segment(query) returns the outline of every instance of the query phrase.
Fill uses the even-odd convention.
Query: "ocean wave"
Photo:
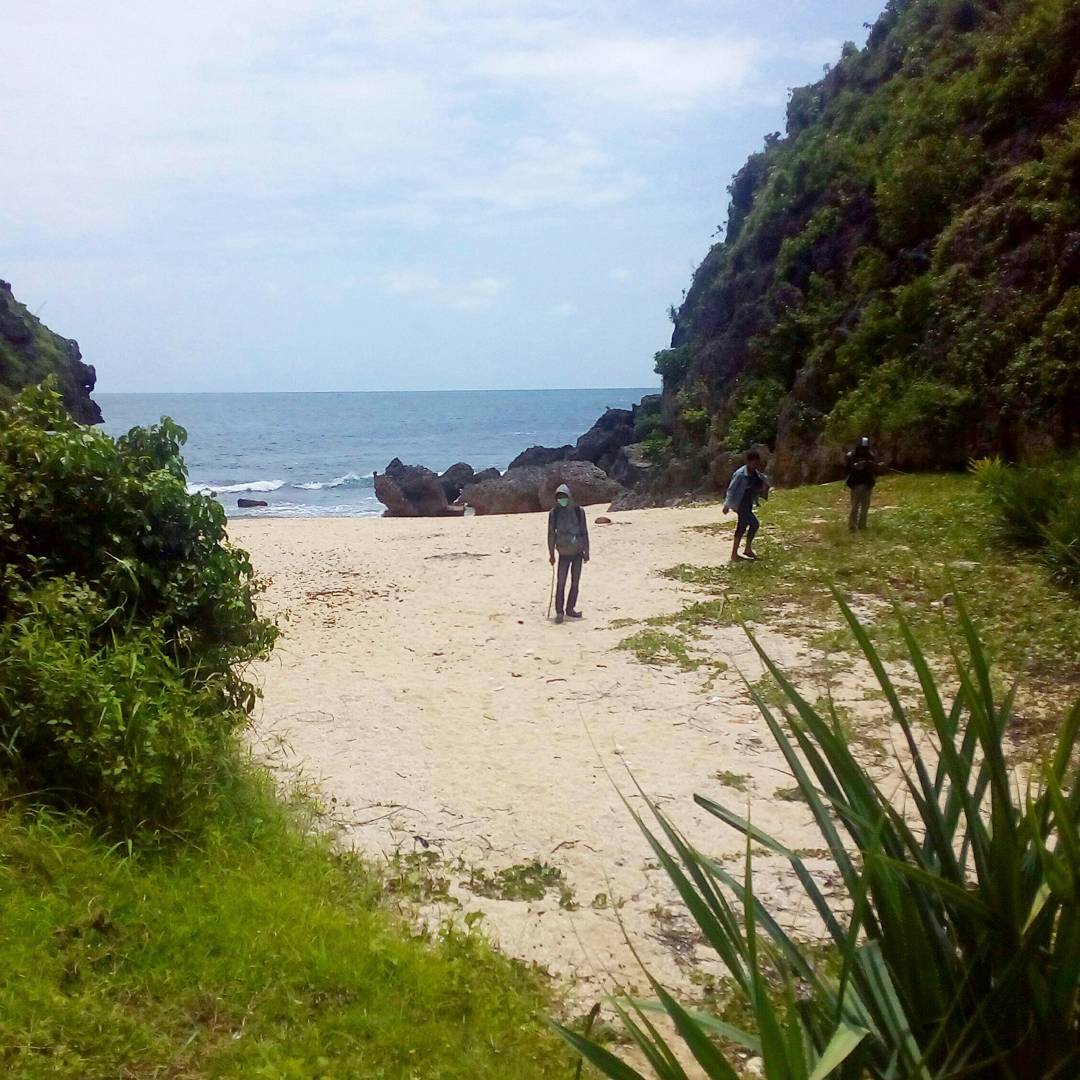
[[[294,486],[303,490],[319,490],[358,485],[374,477],[371,473],[361,475],[354,472],[350,472],[328,481],[312,481],[298,484]]]
[[[187,485],[188,494],[203,493],[219,495],[250,493],[268,493],[283,489],[313,491],[360,486],[371,486],[372,473],[361,475],[354,472],[350,472],[327,481],[311,481],[292,484],[280,479],[246,481],[241,483],[221,484],[210,482],[192,482]]]
[[[209,483],[188,483],[188,493],[236,494],[248,492],[273,492],[285,486],[285,480],[256,480],[246,482],[224,485]]]
[[[273,503],[268,507],[249,510],[234,510],[226,508],[230,517],[307,517],[311,518],[330,517],[381,517],[384,507],[373,499],[362,503],[342,503],[319,506],[286,502]]]

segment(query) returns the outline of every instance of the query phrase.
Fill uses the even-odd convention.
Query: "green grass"
[[[703,662],[699,659],[691,657],[681,636],[652,629],[645,629],[618,642],[618,648],[632,653],[639,662],[652,665],[675,665],[685,671],[696,670]]]
[[[425,935],[381,904],[382,880],[365,863],[305,829],[267,791],[257,791],[245,806],[194,844],[148,850],[109,845],[77,818],[10,810],[0,813],[0,1074],[22,1078],[213,1077],[444,1078],[503,1077],[520,1080],[570,1073],[567,1054],[548,1033],[541,1018],[553,1006],[541,977],[495,952],[479,934],[449,930]]]
[[[851,651],[850,637],[838,626],[828,585],[835,582],[861,610],[884,657],[894,660],[905,652],[890,606],[899,602],[931,657],[946,658],[956,639],[956,609],[941,601],[951,593],[961,593],[1000,671],[1023,680],[1023,703],[1042,713],[1072,698],[1080,685],[1080,607],[1068,593],[1053,584],[1038,560],[991,544],[991,511],[969,475],[887,475],[875,488],[868,530],[853,534],[847,530],[848,492],[840,483],[777,491],[760,510],[764,529],[756,544],[759,561],[699,567],[681,563],[664,574],[713,594],[660,621],[679,630],[685,646],[703,626],[752,622],[787,630],[833,652]],[[731,524],[727,519],[691,529],[717,535],[717,559],[726,557]],[[1021,711],[1016,724],[1039,722]]]
[[[725,786],[741,792],[748,792],[750,778],[749,774],[742,773],[738,773],[728,770],[721,770],[713,773],[713,778]]]

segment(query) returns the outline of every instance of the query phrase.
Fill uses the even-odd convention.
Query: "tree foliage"
[[[786,136],[770,136],[732,181],[727,237],[708,252],[678,312],[670,357],[686,349],[686,363],[664,365],[665,392],[677,393],[684,377],[706,382],[720,442],[740,441],[740,388],[771,378],[781,384],[771,425],[780,414],[814,418],[816,438],[842,441],[856,430],[881,436],[900,465],[965,465],[969,457],[994,452],[1019,455],[1037,431],[1064,445],[1080,438],[1080,317],[1080,7],[1068,0],[890,0],[862,49],[849,44],[821,82],[791,92]]]
[[[129,830],[140,823],[169,824],[210,795],[217,772],[228,767],[231,738],[252,708],[256,693],[239,666],[269,651],[277,631],[254,610],[259,584],[246,554],[228,543],[223,509],[208,497],[187,494],[181,450],[186,432],[166,418],[156,427],[136,428],[118,440],[72,421],[54,388],[25,390],[0,417],[0,782],[14,793],[32,792],[48,799],[97,811],[109,824]]]

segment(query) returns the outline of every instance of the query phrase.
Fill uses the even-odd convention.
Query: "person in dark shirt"
[[[846,484],[850,491],[851,503],[849,517],[849,527],[851,531],[866,529],[872,490],[876,482],[878,462],[870,446],[869,437],[860,438],[855,448],[846,455],[847,475]]]
[[[547,537],[550,564],[555,564],[558,553],[557,585],[555,599],[555,622],[561,624],[564,620],[564,616],[573,619],[581,618],[581,614],[576,608],[582,564],[589,561],[589,540],[585,510],[574,503],[570,489],[565,483],[556,488],[556,503],[549,513]],[[568,573],[570,578],[570,589],[564,605],[564,596]]]

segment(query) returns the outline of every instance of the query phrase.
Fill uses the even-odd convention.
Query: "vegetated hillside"
[[[102,422],[101,409],[90,397],[96,381],[95,368],[83,362],[77,341],[58,336],[15,299],[9,284],[0,279],[0,407],[7,405],[18,392],[30,385],[38,384],[50,375],[54,375],[65,405],[79,423],[93,424]]]
[[[791,92],[786,135],[773,134],[734,177],[725,239],[709,251],[676,313],[672,348],[656,355],[664,383],[663,424],[673,440],[667,484],[704,481],[718,455],[761,441],[776,445],[773,473],[785,483],[836,476],[840,445],[863,433],[877,437],[890,463],[901,468],[953,467],[991,451],[1020,458],[1080,440],[1080,4],[1073,0],[890,0],[861,49],[850,44],[820,82]]]

